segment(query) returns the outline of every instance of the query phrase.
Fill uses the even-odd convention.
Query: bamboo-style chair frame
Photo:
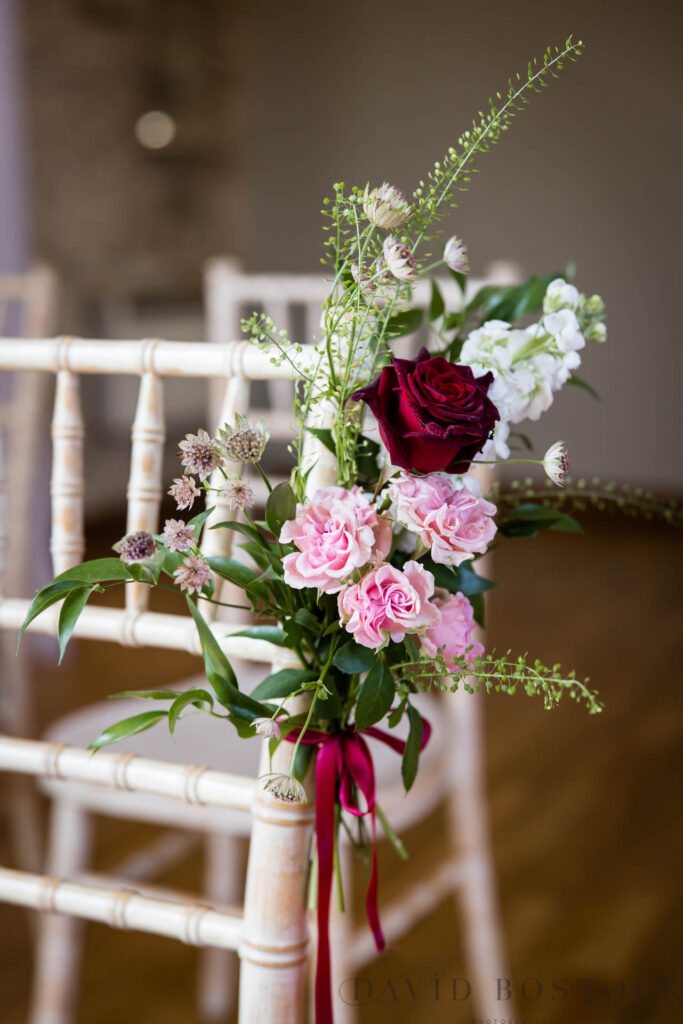
[[[222,921],[197,911],[193,934],[199,942],[213,922],[221,936],[220,948],[238,949],[241,959],[240,1022],[273,1021],[299,1022],[303,1017],[307,944],[305,893],[313,807],[284,805],[248,781],[205,770],[138,760],[128,755],[90,755],[86,752],[3,738],[1,767],[32,772],[50,778],[96,781],[112,787],[151,793],[149,778],[184,779],[181,797],[189,803],[212,803],[204,797],[217,776],[223,791],[223,806],[242,810],[250,804],[252,823],[244,918],[240,932],[236,916]],[[83,456],[84,428],[79,395],[79,375],[92,373],[129,374],[140,376],[139,398],[132,433],[131,470],[128,491],[127,529],[157,531],[162,489],[162,455],[164,440],[162,380],[165,376],[204,377],[225,381],[222,420],[233,421],[236,412],[247,411],[251,379],[285,379],[290,369],[272,365],[269,355],[242,341],[226,345],[159,341],[97,341],[69,338],[23,340],[0,338],[0,369],[31,370],[56,375],[53,440],[51,553],[56,574],[80,562],[84,551],[83,495],[84,491]],[[189,617],[148,611],[149,588],[140,583],[126,586],[125,609],[85,608],[73,635],[131,645],[200,651],[195,625]],[[14,892],[18,903],[88,916],[98,912],[117,922],[175,920],[173,935],[181,926],[177,911],[139,897],[105,894],[96,887],[52,882],[33,875],[4,871],[0,877],[1,893]],[[206,605],[203,610],[228,657],[281,666],[288,653],[260,640],[229,636],[244,625],[214,621],[215,606]],[[307,457],[316,462],[311,475],[312,487],[324,486],[336,477],[330,455],[315,438],[309,437]],[[0,628],[15,631],[23,621],[30,602],[26,597],[6,596],[0,588]],[[205,531],[211,554],[228,554],[231,541],[228,531]],[[57,616],[49,610],[31,625],[32,631],[56,634]],[[284,743],[273,758],[274,769],[287,771],[292,750]],[[33,1020],[49,1019],[49,986],[43,991],[43,1006],[34,1007]],[[219,499],[208,525],[230,517]]]

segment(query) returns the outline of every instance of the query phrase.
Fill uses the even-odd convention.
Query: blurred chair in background
[[[47,439],[49,380],[44,373],[4,374],[0,395],[0,517],[16,524],[11,546],[5,541],[0,554],[0,568],[10,592],[29,593],[40,575],[40,568],[33,554],[33,537],[41,532],[47,535],[48,511],[35,499],[47,474],[48,446]],[[56,275],[48,266],[39,265],[23,273],[0,274],[0,335],[11,335],[20,339],[45,337],[54,332],[56,325],[58,292]],[[29,688],[27,659],[17,660],[11,639],[0,633],[0,731],[25,738],[35,734]],[[37,870],[41,862],[40,810],[33,783],[22,777],[12,778],[8,789],[11,841],[19,865]],[[3,490],[3,451],[7,479]],[[48,563],[45,551],[44,571]]]

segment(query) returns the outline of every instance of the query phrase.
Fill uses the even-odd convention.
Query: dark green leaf
[[[67,645],[77,621],[93,590],[94,586],[83,586],[72,589],[67,595],[61,607],[58,626],[59,658],[59,663],[61,663]]]
[[[445,310],[445,303],[442,294],[436,281],[432,279],[431,284],[431,296],[429,310],[429,319],[431,323],[442,316]]]
[[[549,527],[550,531],[565,532],[573,532],[584,533],[583,528],[579,522],[572,516],[564,512],[558,512],[558,517]]]
[[[168,710],[154,710],[136,715],[115,723],[100,733],[98,737],[89,744],[89,749],[96,750],[122,739],[139,733],[153,726],[168,716]]]
[[[424,565],[434,576],[436,586],[446,589],[451,593],[461,592],[466,596],[482,593],[497,586],[498,584],[478,575],[471,566],[469,562],[465,562],[456,567],[450,567],[435,563],[427,556],[421,560]]]
[[[274,488],[267,498],[265,509],[265,517],[269,528],[278,540],[284,523],[296,517],[296,498],[289,482],[283,481]]]
[[[288,646],[286,638],[282,628],[275,625],[256,625],[237,632],[229,634],[234,637],[246,637],[260,640],[264,640],[278,646]]]
[[[334,454],[336,453],[336,449],[332,430],[328,428],[319,428],[307,426],[304,429],[309,433],[316,437],[326,448]]]
[[[230,663],[196,605],[189,597],[186,598],[188,607],[197,627],[204,660],[205,670],[209,681],[215,692],[218,699],[222,705],[228,708],[238,692],[236,676]]]
[[[404,753],[402,758],[401,771],[406,792],[412,787],[417,774],[423,731],[423,721],[417,709],[408,704],[409,732]]]
[[[316,633],[318,633],[321,627],[321,622],[316,616],[306,609],[299,609],[294,616],[295,622],[307,629]]]
[[[199,513],[188,521],[187,525],[194,529],[196,539],[199,541],[201,530],[206,520],[214,510],[215,507],[209,507]]]
[[[389,711],[395,695],[395,686],[391,671],[383,660],[376,660],[363,682],[360,690],[355,712],[355,722],[357,727],[361,729],[374,724],[382,719]]]
[[[271,674],[259,683],[252,692],[252,697],[259,700],[276,699],[281,699],[290,695],[300,688],[302,684],[316,679],[316,673],[303,669],[285,668]]]
[[[601,401],[599,393],[584,379],[574,374],[568,378],[567,383],[580,388],[584,390],[596,400]]]
[[[82,563],[67,570],[56,577],[53,584],[65,580],[74,580],[84,583],[95,583],[131,579],[128,567],[118,558],[103,558]]]
[[[294,761],[294,773],[296,778],[302,783],[305,779],[315,748],[311,745],[305,744],[301,744],[298,749]]]
[[[579,523],[571,516],[557,509],[531,503],[526,503],[513,507],[504,522],[499,524],[499,531],[506,537],[535,537],[542,529],[550,529],[566,532],[583,532]]]
[[[205,558],[212,570],[222,577],[246,591],[267,602],[269,597],[269,591],[267,585],[263,583],[258,583],[258,574],[253,570],[237,560],[221,556],[216,556]]]
[[[420,309],[408,309],[391,315],[387,322],[386,329],[387,337],[394,338],[411,334],[418,330],[423,320],[423,311]]]
[[[452,276],[455,280],[459,287],[463,298],[466,294],[467,280],[465,275],[450,268],[449,269]]]
[[[485,612],[484,595],[481,593],[476,593],[469,596],[469,600],[473,610],[473,616],[476,623],[483,629],[485,625]]]
[[[354,640],[350,640],[337,650],[332,660],[334,665],[346,674],[354,674],[366,671],[372,667],[376,659],[375,651],[357,644]]]
[[[213,698],[206,690],[199,688],[193,688],[178,695],[171,706],[168,711],[168,721],[169,731],[173,733],[178,719],[181,713],[189,704],[203,709],[206,704],[210,710],[213,706]]]
[[[268,542],[257,528],[247,523],[236,521],[225,521],[209,527],[212,530],[223,528],[229,529],[240,533],[250,538],[258,543],[262,546],[269,547]]]

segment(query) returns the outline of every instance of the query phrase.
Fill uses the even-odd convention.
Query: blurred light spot
[[[173,140],[176,134],[176,125],[174,119],[168,114],[162,111],[151,110],[144,113],[136,121],[134,130],[136,138],[141,145],[149,149],[160,149],[169,145]]]

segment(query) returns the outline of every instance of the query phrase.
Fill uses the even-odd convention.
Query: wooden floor
[[[530,651],[548,663],[559,661],[590,677],[605,699],[606,711],[593,718],[571,702],[551,714],[525,695],[487,699],[488,771],[492,833],[519,1021],[553,1024],[670,1024],[681,1019],[683,994],[680,882],[683,846],[680,822],[683,646],[681,635],[683,537],[672,530],[607,518],[593,525],[587,536],[552,534],[533,540],[507,541],[496,555],[496,575],[504,583],[491,600],[489,637],[496,647]],[[196,952],[177,943],[89,925],[78,1024],[189,1024],[198,1020],[194,1004]],[[437,913],[362,973],[373,984],[373,1000],[361,1010],[361,1022],[471,1022],[477,1019],[470,1002],[452,1000],[452,978],[466,978],[457,917],[446,903]],[[42,721],[114,690],[124,670],[131,685],[153,686],[196,670],[195,659],[81,643],[66,669],[42,668],[38,713]],[[31,962],[31,941],[26,914],[17,909],[0,909],[0,1023],[25,1022]],[[385,892],[410,884],[410,876],[425,871],[446,830],[439,814],[407,840],[412,856],[407,866],[398,866],[392,851],[382,849],[381,884]],[[152,831],[135,825],[101,822],[98,828],[97,866],[105,869]],[[202,869],[199,853],[169,873],[162,881],[197,890]],[[0,832],[0,861],[8,862],[6,831]],[[497,1023],[509,1020],[503,1001]]]

